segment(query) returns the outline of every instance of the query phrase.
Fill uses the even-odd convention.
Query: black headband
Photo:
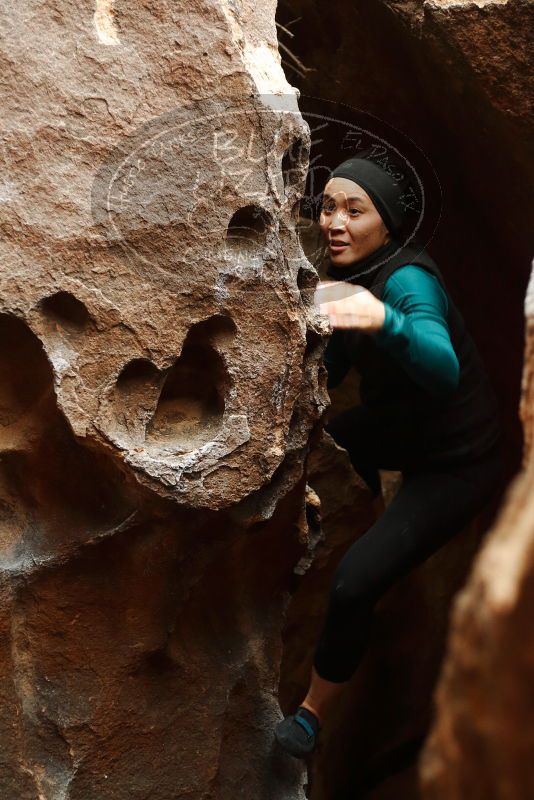
[[[405,220],[404,207],[401,201],[403,193],[403,189],[396,179],[374,162],[364,158],[353,157],[341,163],[330,173],[329,178],[338,177],[345,177],[359,184],[369,195],[388,230],[391,234],[396,235],[401,232]]]

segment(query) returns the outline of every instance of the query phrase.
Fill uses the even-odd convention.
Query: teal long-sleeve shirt
[[[382,298],[385,308],[385,319],[382,329],[371,334],[379,346],[383,347],[400,364],[413,380],[434,396],[448,395],[457,387],[459,380],[459,363],[450,338],[447,322],[448,303],[447,296],[436,277],[422,267],[410,264],[395,270],[386,281]],[[325,361],[329,374],[329,385],[337,384],[349,367],[330,359],[327,347]],[[334,380],[330,381],[331,372]]]

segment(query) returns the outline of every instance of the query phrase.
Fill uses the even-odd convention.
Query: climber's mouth
[[[330,243],[330,250],[334,252],[341,252],[344,248],[349,246],[349,243],[341,241],[342,240],[331,240]]]

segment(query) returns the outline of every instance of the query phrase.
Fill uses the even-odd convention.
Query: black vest
[[[368,334],[362,331],[337,329],[332,334],[334,350],[342,353],[360,374],[360,401],[374,411],[402,458],[403,464],[448,464],[461,463],[477,458],[493,447],[500,437],[501,431],[498,402],[475,344],[466,328],[461,313],[450,297],[440,270],[426,251],[416,248],[405,247],[401,254],[375,269],[369,274],[352,277],[350,282],[364,286],[381,300],[386,281],[395,270],[406,264],[417,264],[436,276],[447,295],[448,301],[447,319],[452,345],[459,361],[460,372],[458,388],[445,398],[431,395],[411,378],[394,358]],[[340,279],[349,268],[339,269],[331,265],[328,271],[329,276]]]

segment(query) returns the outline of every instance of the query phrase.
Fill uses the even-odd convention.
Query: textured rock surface
[[[298,560],[307,557],[303,466],[309,435],[327,401],[316,374],[323,334],[298,290],[312,280],[295,233],[296,204],[304,185],[310,135],[278,63],[273,5],[204,0],[194,5],[102,0],[74,5],[61,0],[52,7],[34,2],[2,8],[3,176],[0,185],[0,515],[2,520],[0,575],[0,795],[8,800],[97,800],[139,798],[303,800],[301,767],[272,750],[272,728],[277,716],[282,621]],[[492,4],[420,3],[360,4],[351,26],[343,3],[335,43],[319,18],[324,45],[317,87],[356,86],[338,97],[378,111],[395,106],[395,121],[429,150],[453,199],[436,250],[447,254],[451,275],[494,367],[503,400],[512,408],[521,349],[514,314],[524,292],[529,151],[524,59],[529,4],[520,0]],[[486,280],[488,264],[506,264],[508,309],[491,305],[502,297]],[[375,66],[378,42],[384,69],[366,68],[366,80],[353,81],[353,57]],[[300,676],[289,679],[285,702],[296,696]],[[499,192],[505,189],[508,213],[503,217]],[[474,120],[488,136],[472,138]],[[339,526],[335,547],[349,535]]]
[[[269,88],[289,90],[275,59],[273,8],[246,12],[240,20],[222,2],[200,7],[203,37],[186,47],[184,31],[197,19],[164,3],[152,11],[121,5],[119,43],[108,47],[98,40],[91,15],[65,5],[50,36],[57,50],[53,60],[37,46],[50,21],[35,17],[33,29],[22,34],[23,22],[12,9],[4,58],[9,87],[4,148],[8,176],[3,192],[2,294],[5,311],[22,317],[43,343],[53,369],[58,405],[76,435],[95,440],[122,459],[148,487],[197,506],[220,507],[234,503],[264,484],[283,461],[289,423],[300,389],[306,330],[296,280],[299,258],[291,213],[305,175],[307,130],[298,113],[273,112],[253,96]],[[296,156],[283,179],[282,159],[289,146]],[[272,85],[254,74],[262,65]],[[268,333],[258,337],[259,325]]]
[[[532,450],[532,350],[534,339],[534,272],[526,299],[527,342],[522,404],[522,414],[526,432],[525,465],[508,490],[496,524],[476,561],[468,583],[455,600],[446,657],[437,692],[437,707],[435,723],[422,755],[420,769],[424,797],[434,800],[490,800],[498,798],[526,800],[534,794],[534,768],[532,762],[534,701],[532,691],[534,663],[534,638],[532,634],[532,609],[534,601],[534,462]]]
[[[524,429],[523,467],[527,467],[534,457],[534,278],[534,263],[533,261],[531,276],[527,291],[525,302],[526,329],[525,358],[522,383],[522,394],[520,408],[520,413]]]
[[[0,187],[0,512],[2,524],[0,572],[1,714],[0,795],[7,800],[105,800],[109,798],[302,798],[300,767],[272,753],[272,727],[280,714],[276,693],[280,655],[280,630],[292,568],[304,550],[299,534],[303,505],[303,464],[308,437],[328,398],[317,382],[322,339],[299,292],[298,271],[308,269],[295,232],[294,206],[303,188],[310,134],[278,64],[273,5],[208,0],[196,4],[111,2],[73,4],[63,1],[2,8],[3,175]]]

